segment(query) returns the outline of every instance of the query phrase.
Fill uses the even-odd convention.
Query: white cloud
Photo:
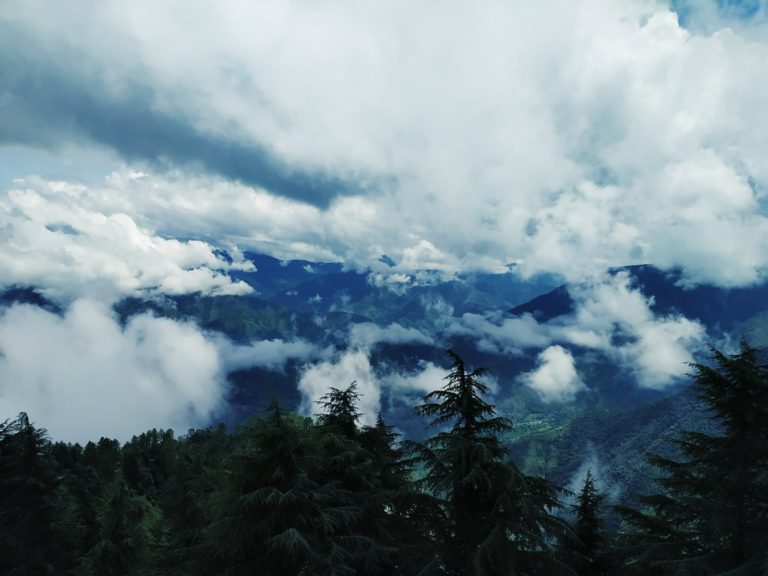
[[[382,380],[385,385],[396,391],[403,392],[418,392],[422,394],[427,394],[446,386],[446,377],[450,371],[445,368],[438,366],[431,362],[421,362],[418,370],[411,372],[393,372],[386,375]],[[495,376],[487,373],[480,378],[481,382],[489,388],[489,392],[492,396],[497,393],[499,389],[498,381]]]
[[[147,86],[148,109],[177,116],[196,133],[265,149],[292,168],[316,170],[359,184],[360,194],[337,197],[325,210],[210,177],[113,178],[97,208],[94,197],[82,197],[94,212],[127,214],[144,229],[173,232],[176,237],[202,237],[286,256],[341,260],[353,266],[374,265],[383,252],[397,261],[396,275],[426,266],[449,272],[462,268],[498,269],[517,260],[523,273],[560,272],[575,280],[608,266],[645,262],[684,268],[689,280],[739,286],[764,278],[768,256],[766,140],[768,83],[763,72],[768,50],[768,28],[762,20],[751,26],[722,27],[726,21],[700,10],[708,26],[685,30],[663,2],[547,0],[535,3],[483,2],[464,5],[385,3],[324,3],[322,11],[303,2],[227,2],[209,6],[141,1],[119,4],[90,4],[83,11],[36,1],[11,4],[7,18],[33,38],[21,47],[25,54],[97,83],[105,96],[122,103]],[[82,49],[82,63],[61,46]]]
[[[378,288],[385,288],[398,295],[404,295],[411,285],[412,280],[412,276],[402,273],[370,272],[367,278],[369,284]]]
[[[537,367],[532,371],[521,376],[522,381],[538,393],[546,401],[555,401],[560,402],[573,400],[578,392],[585,388],[575,367],[573,356],[569,351],[558,345],[554,345],[547,348],[537,356]]]
[[[632,371],[638,384],[643,387],[661,389],[683,378],[689,372],[688,363],[693,362],[693,353],[702,347],[706,334],[703,325],[679,315],[663,316],[656,315],[652,308],[653,301],[643,295],[639,288],[633,286],[631,277],[624,271],[569,286],[574,303],[574,312],[541,324],[528,314],[510,318],[487,315],[466,314],[448,327],[446,334],[475,335],[478,348],[491,353],[520,354],[525,350],[540,348],[553,349],[553,343],[598,350]],[[561,367],[566,365],[562,353],[559,358]],[[549,368],[541,378],[551,376]],[[540,355],[540,361],[549,359]],[[550,356],[561,352],[549,352]],[[556,345],[554,349],[563,349]]]
[[[228,339],[221,337],[216,341],[221,357],[222,365],[229,371],[255,366],[274,371],[282,371],[289,360],[295,360],[306,361],[321,355],[323,351],[315,345],[303,340],[286,341],[278,339],[256,341],[246,345],[240,345],[234,344]]]
[[[216,347],[194,325],[143,315],[133,317],[125,327],[120,326],[108,308],[91,300],[77,300],[62,317],[32,306],[18,305],[5,310],[0,317],[0,411],[6,418],[26,410],[32,419],[48,429],[54,439],[83,442],[105,436],[126,440],[135,434],[153,427],[173,428],[182,432],[190,427],[205,425],[222,403],[225,385]]]
[[[436,365],[430,361],[420,366],[420,370],[413,373],[393,373],[388,375],[385,380],[387,384],[396,390],[405,391],[415,391],[426,394],[442,388],[445,384],[446,369]]]
[[[564,320],[558,328],[558,338],[569,343],[601,350],[621,361],[634,372],[639,385],[650,388],[663,388],[685,376],[689,370],[687,364],[694,361],[692,352],[701,347],[705,336],[704,326],[682,316],[657,317],[651,308],[652,300],[647,299],[638,288],[632,288],[630,276],[624,271],[597,283],[584,285],[573,289],[572,293],[577,303],[577,309],[573,317]],[[618,343],[614,342],[615,337],[620,339]]]
[[[381,327],[371,323],[359,323],[352,326],[350,330],[349,343],[351,347],[370,350],[374,345],[379,343],[398,344],[411,343],[430,344],[434,343],[433,338],[414,328],[407,328],[395,323],[385,327]]]
[[[406,270],[434,270],[449,271],[457,269],[457,264],[453,258],[433,245],[430,241],[422,239],[415,246],[407,247],[402,250],[402,259],[399,265]]]
[[[445,333],[452,335],[480,335],[477,346],[480,350],[492,353],[520,355],[525,348],[546,347],[552,339],[551,330],[545,325],[540,324],[529,314],[508,318],[496,318],[492,316],[467,313],[450,325]]]
[[[356,381],[357,391],[360,395],[358,406],[361,416],[360,423],[364,425],[371,425],[375,423],[380,404],[380,391],[367,352],[363,350],[353,350],[342,353],[336,361],[324,361],[308,366],[301,375],[298,386],[303,395],[302,405],[300,409],[304,414],[313,415],[322,411],[317,403],[331,388],[344,389]]]
[[[454,321],[454,309],[453,305],[440,295],[433,293],[426,293],[421,296],[419,300],[421,305],[428,314],[429,321],[433,327],[437,330],[445,329],[452,325]]]
[[[690,373],[689,363],[695,361],[690,351],[702,346],[704,334],[701,324],[681,317],[643,324],[636,329],[637,341],[619,349],[618,354],[624,358],[626,364],[633,370],[640,385],[649,388],[661,389]]]
[[[410,343],[433,344],[433,338],[414,328],[407,328],[395,323],[383,328],[371,323],[359,323],[351,326],[348,341],[349,345],[348,349],[331,358],[305,366],[297,386],[302,393],[301,411],[306,414],[314,414],[319,411],[316,402],[332,387],[343,389],[354,381],[360,394],[359,408],[362,424],[373,425],[379,412],[382,387],[399,386],[407,386],[403,380],[399,380],[391,374],[386,375],[379,379],[375,373],[370,361],[371,349],[378,343],[402,344]]]
[[[0,276],[5,286],[16,283],[38,286],[54,297],[70,300],[86,295],[108,300],[121,296],[143,293],[183,294],[197,291],[212,294],[242,294],[252,291],[245,283],[232,281],[224,272],[228,270],[248,268],[249,264],[228,263],[218,256],[208,244],[197,240],[182,241],[163,237],[139,226],[131,216],[121,212],[103,212],[92,209],[94,193],[84,186],[57,182],[37,182],[31,187],[15,188],[0,196],[0,211],[4,222],[0,227]]]
[[[228,1],[203,6],[177,1],[67,4],[29,0],[5,5],[0,19],[10,72],[0,75],[0,112],[29,83],[26,74],[40,69],[36,82],[58,77],[58,90],[28,99],[30,118],[0,113],[2,146],[15,143],[12,128],[26,121],[24,145],[46,147],[58,160],[52,178],[29,177],[0,192],[0,276],[3,284],[33,284],[63,301],[85,296],[106,302],[126,294],[245,293],[250,288],[227,277],[244,249],[372,269],[371,282],[397,289],[433,282],[425,267],[447,276],[461,269],[501,270],[511,261],[522,274],[556,271],[577,282],[610,266],[641,263],[683,267],[686,281],[735,286],[764,280],[768,259],[767,95],[768,27],[763,23],[725,28],[722,16],[703,9],[689,31],[661,1],[547,0],[534,3],[495,1],[457,5],[438,3],[329,3]],[[531,318],[505,319],[467,315],[457,322],[444,299],[425,300],[437,328],[481,334],[481,349],[513,353],[524,348],[545,348],[536,377],[551,386],[573,384],[558,345],[597,349],[630,366],[641,385],[660,388],[681,377],[704,335],[702,327],[681,317],[655,317],[647,300],[622,277],[577,289],[575,315],[538,326]],[[305,170],[351,182],[356,193],[335,194],[326,207],[312,206],[206,172],[204,160],[164,173],[136,158],[164,156],[152,148],[141,154],[156,128],[182,157],[188,135],[265,152],[290,173]],[[366,348],[378,337],[360,328],[360,348],[310,367],[301,381],[309,402],[327,385],[343,386],[358,378],[369,412],[379,405]],[[313,358],[302,343],[269,343],[235,351],[228,361],[244,363],[250,354],[277,368],[287,356]],[[95,146],[130,137],[125,166],[94,186]],[[62,339],[77,306],[59,323],[42,311],[28,312],[44,343],[49,324]],[[97,123],[72,129],[88,112],[71,103],[86,85]],[[47,172],[40,152],[29,153],[21,175]],[[104,332],[144,350],[132,334],[105,323]],[[169,122],[125,125],[143,111]],[[145,319],[159,333],[192,328]],[[236,258],[230,265],[212,249],[222,247]],[[125,359],[126,374],[144,373]],[[397,263],[392,268],[378,261],[384,253]],[[30,384],[29,398],[43,399]],[[15,146],[13,163],[25,158]],[[32,376],[45,369],[29,365]]]

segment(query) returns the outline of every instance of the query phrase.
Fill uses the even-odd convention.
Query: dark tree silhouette
[[[424,401],[417,409],[418,413],[432,418],[432,426],[452,425],[449,430],[440,432],[416,448],[417,457],[426,467],[425,486],[444,502],[449,524],[439,551],[444,572],[451,575],[485,575],[517,573],[526,574],[547,573],[554,561],[547,539],[565,527],[564,523],[550,514],[550,510],[559,505],[558,489],[544,480],[523,475],[513,463],[503,461],[506,454],[498,435],[512,427],[510,420],[496,415],[494,406],[483,400],[489,388],[479,380],[486,371],[481,368],[468,370],[460,355],[448,350],[452,365],[444,387],[425,396]]]
[[[346,389],[331,388],[317,403],[322,407],[323,411],[318,416],[318,422],[323,426],[339,432],[348,438],[354,438],[358,432],[358,422],[360,415],[357,406],[359,399],[356,382],[352,382]]]
[[[50,443],[45,429],[37,428],[30,422],[26,413],[20,413],[16,419],[0,423],[0,573],[23,574],[45,574],[55,570],[67,551],[62,549],[70,545],[67,538],[64,511],[67,501],[58,477],[55,460],[50,456]]]
[[[611,573],[608,565],[605,534],[603,530],[601,519],[601,507],[605,496],[597,490],[591,470],[588,470],[584,483],[576,498],[576,503],[571,507],[574,514],[573,530],[573,537],[566,540],[565,550],[567,561],[576,571],[581,576],[603,576]]]
[[[712,349],[713,365],[693,364],[697,395],[708,407],[721,432],[716,435],[686,431],[673,440],[680,458],[655,456],[649,460],[664,473],[658,481],[666,491],[640,499],[647,509],[641,512],[627,507],[618,508],[633,530],[622,538],[631,564],[641,570],[654,570],[661,574],[763,574],[768,568],[768,551],[765,546],[768,529],[768,368],[760,362],[757,350],[742,342],[740,353],[730,356]]]

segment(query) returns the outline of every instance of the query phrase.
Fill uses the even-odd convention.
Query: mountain
[[[340,264],[279,260],[259,254],[247,254],[255,269],[232,274],[255,289],[246,296],[207,296],[198,294],[157,298],[126,298],[114,306],[121,323],[142,312],[196,323],[208,332],[225,334],[234,344],[245,345],[264,340],[305,341],[326,352],[323,361],[331,362],[346,351],[362,350],[381,386],[380,406],[385,419],[407,437],[417,439],[425,434],[424,423],[411,409],[424,391],[392,384],[419,373],[431,365],[446,367],[445,348],[454,348],[470,365],[486,367],[493,378],[497,409],[516,423],[505,440],[514,459],[526,472],[542,475],[566,486],[590,463],[601,469],[601,480],[619,502],[631,501],[634,494],[648,489],[654,473],[643,460],[648,451],[667,450],[661,438],[682,428],[705,429],[709,422],[684,381],[662,390],[636,386],[634,375],[617,359],[596,348],[571,346],[574,364],[587,388],[570,402],[549,402],[520,380],[520,375],[535,369],[540,346],[492,347],[472,322],[481,322],[489,334],[503,330],[507,321],[519,320],[544,332],[550,324],[561,325],[577,311],[576,289],[547,274],[527,280],[511,271],[504,274],[465,274],[447,279],[438,273],[421,273],[396,284],[389,284],[369,271],[346,270]],[[662,271],[651,266],[630,266],[611,271],[627,275],[633,288],[641,291],[656,317],[681,316],[702,323],[711,341],[746,336],[756,345],[768,345],[768,284],[735,289],[706,286],[685,287],[680,272]],[[261,411],[273,395],[288,408],[297,408],[303,399],[297,384],[307,368],[306,361],[291,359],[282,368],[246,366],[231,370],[228,410],[219,417],[231,426]],[[30,287],[15,287],[0,295],[0,307],[22,302],[62,313],[55,304]],[[369,340],[351,341],[362,333],[374,334]],[[439,369],[433,385],[440,386]],[[344,387],[350,382],[340,381],[334,385]],[[395,335],[381,338],[388,329]]]
[[[255,340],[302,340],[340,351],[348,348],[351,327],[368,323],[382,328],[394,324],[422,332],[432,343],[373,343],[367,352],[375,375],[383,377],[392,372],[412,373],[428,362],[444,366],[444,348],[453,347],[472,365],[487,367],[498,383],[496,402],[500,409],[517,421],[529,421],[545,414],[545,420],[562,427],[581,415],[603,410],[610,414],[664,399],[682,387],[662,391],[635,386],[632,373],[598,350],[573,347],[574,362],[589,390],[572,405],[549,404],[519,381],[518,375],[536,368],[536,349],[525,349],[513,354],[481,346],[477,335],[455,330],[455,326],[465,314],[517,318],[529,314],[541,324],[573,314],[576,304],[572,295],[573,288],[548,275],[526,280],[511,271],[505,274],[467,274],[446,280],[436,273],[414,278],[410,285],[395,287],[377,284],[371,272],[344,269],[340,264],[302,261],[280,261],[265,255],[247,254],[256,270],[236,274],[255,289],[251,296],[213,296],[191,295],[151,300],[129,298],[115,306],[122,321],[139,312],[150,311],[161,316],[195,321],[203,328],[224,333],[235,342],[245,344]],[[710,338],[717,339],[728,333],[749,335],[761,342],[768,340],[768,284],[738,289],[725,289],[712,286],[684,287],[679,271],[666,272],[647,265],[614,269],[613,274],[624,272],[649,301],[652,311],[660,317],[679,315],[701,322]],[[232,374],[232,404],[237,406],[236,413],[224,415],[230,423],[262,408],[275,390],[292,407],[301,400],[296,386],[304,366],[293,365],[280,372],[254,368]],[[421,425],[411,417],[409,401],[415,401],[417,394],[398,391],[397,398],[382,388],[382,409],[386,418],[405,432],[417,435]]]
[[[13,286],[0,293],[0,309],[16,304],[26,304],[39,307],[52,312],[61,313],[61,308],[56,303],[49,299],[32,287],[27,287]]]
[[[499,386],[498,403],[514,418],[523,418],[531,412],[559,413],[560,409],[546,403],[517,380],[518,375],[536,367],[536,350],[525,349],[513,354],[481,347],[478,335],[454,329],[464,315],[502,315],[502,319],[531,315],[540,325],[573,314],[575,305],[571,287],[548,275],[526,280],[511,271],[505,274],[467,274],[446,280],[436,273],[413,279],[408,286],[393,287],[379,284],[371,273],[344,269],[340,264],[302,261],[282,261],[263,255],[247,254],[256,269],[236,274],[255,289],[251,296],[212,296],[190,295],[153,300],[127,299],[115,306],[122,320],[143,311],[178,319],[194,320],[207,330],[220,331],[239,344],[264,339],[303,339],[322,347],[347,349],[350,327],[369,323],[383,328],[394,323],[404,328],[418,329],[434,342],[430,345],[402,342],[396,345],[373,344],[369,355],[376,374],[395,369],[406,372],[415,370],[421,362],[443,363],[443,348],[454,347],[473,365],[484,365],[496,376]],[[768,336],[768,285],[728,290],[711,286],[683,287],[679,272],[665,272],[650,266],[632,266],[614,270],[614,274],[623,271],[650,302],[653,312],[662,317],[677,315],[702,322],[712,339],[731,331]],[[574,358],[584,381],[589,383],[590,393],[577,398],[578,409],[623,409],[662,397],[667,393],[633,386],[632,376],[599,351],[574,347]],[[298,367],[291,382],[282,374],[252,374],[258,387],[263,380],[277,380],[295,389],[285,397],[297,399],[295,377],[302,371]],[[256,411],[266,399],[249,394]],[[233,394],[241,398],[242,378],[238,377]],[[402,414],[390,414],[398,425]]]
[[[612,269],[613,274],[624,271],[630,275],[633,284],[640,289],[645,296],[651,299],[651,308],[657,315],[666,316],[679,314],[687,318],[699,321],[715,334],[729,331],[768,310],[768,283],[739,288],[724,288],[708,285],[685,286],[682,274],[679,270],[664,271],[649,265],[639,265]],[[511,315],[531,314],[540,321],[547,321],[574,311],[574,302],[566,285],[562,285],[549,292],[511,309]]]

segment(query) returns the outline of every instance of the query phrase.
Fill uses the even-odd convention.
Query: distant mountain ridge
[[[690,319],[698,320],[709,329],[717,331],[728,331],[768,309],[768,282],[749,287],[735,288],[721,288],[709,285],[682,286],[682,273],[678,270],[664,271],[650,265],[637,265],[612,269],[613,274],[624,271],[631,276],[633,284],[641,290],[644,295],[652,299],[651,308],[656,314],[664,316],[675,314],[680,314]],[[539,320],[544,321],[573,312],[574,308],[574,301],[569,292],[567,285],[562,285],[549,292],[511,309],[510,313],[514,315],[529,313]]]
[[[302,340],[342,353],[351,345],[348,340],[352,326],[368,324],[383,328],[395,323],[405,328],[417,328],[435,343],[378,343],[366,351],[376,377],[385,377],[390,373],[414,373],[428,363],[445,366],[444,347],[454,347],[473,366],[486,366],[497,381],[498,391],[494,399],[500,411],[517,423],[508,441],[515,459],[527,470],[566,484],[592,452],[598,454],[606,480],[619,485],[626,495],[649,484],[653,471],[635,460],[658,445],[658,434],[683,426],[705,425],[695,399],[686,394],[685,385],[665,391],[638,388],[625,370],[598,351],[574,348],[575,363],[589,390],[570,403],[546,403],[517,377],[536,366],[536,351],[508,354],[482,348],[471,334],[451,333],[446,326],[460,321],[465,314],[500,319],[530,315],[542,324],[574,313],[573,288],[550,275],[526,280],[511,272],[504,274],[465,274],[446,280],[435,274],[392,288],[367,271],[346,270],[341,264],[288,261],[247,253],[256,270],[235,272],[232,276],[249,284],[255,292],[242,296],[208,296],[197,294],[157,298],[125,298],[114,307],[122,323],[138,313],[149,312],[159,316],[194,322],[206,330],[223,333],[239,345],[259,340]],[[710,337],[749,335],[756,346],[768,345],[768,284],[730,290],[711,286],[682,287],[680,274],[645,265],[617,268],[611,272],[628,274],[634,287],[650,300],[653,312],[659,316],[682,315],[705,326]],[[257,367],[238,369],[230,374],[229,413],[220,416],[231,425],[261,411],[272,395],[294,410],[302,399],[297,384],[306,366],[291,360],[281,372]],[[381,408],[386,420],[408,436],[421,433],[424,424],[413,414],[412,407],[420,392],[382,389]],[[61,308],[32,287],[13,287],[0,294],[0,307],[19,303],[39,306],[60,314]]]

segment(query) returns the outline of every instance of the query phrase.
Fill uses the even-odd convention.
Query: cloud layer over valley
[[[288,360],[310,360],[324,353],[305,341],[263,340],[244,345],[235,344],[221,334],[204,332],[197,325],[146,314],[134,315],[123,327],[108,306],[91,299],[78,299],[61,315],[35,306],[17,305],[0,309],[0,414],[11,415],[24,411],[47,428],[55,439],[85,442],[106,435],[124,440],[141,431],[155,427],[173,428],[178,432],[209,424],[211,420],[222,416],[229,387],[226,376],[232,370],[256,366],[273,371],[281,371]]]
[[[25,410],[56,438],[73,441],[97,440],[103,433],[126,440],[133,434],[154,427],[173,427],[182,432],[192,426],[206,424],[223,400],[224,386],[222,368],[216,348],[192,325],[145,315],[133,317],[124,328],[119,325],[108,308],[92,300],[77,300],[62,317],[34,306],[20,305],[2,311],[0,321],[0,413],[10,416]]]
[[[61,312],[20,304],[0,308],[0,418],[25,409],[58,437],[83,440],[98,432],[123,437],[147,427],[202,425],[226,407],[228,372],[256,367],[284,375],[295,368],[305,414],[328,389],[357,381],[366,423],[390,394],[423,393],[440,384],[445,371],[431,358],[409,371],[373,361],[380,344],[441,348],[455,338],[466,338],[483,354],[531,360],[514,382],[546,402],[570,402],[590,387],[579,370],[586,353],[622,366],[643,389],[661,390],[680,382],[709,335],[702,324],[675,312],[659,314],[627,273],[606,273],[616,267],[642,263],[678,272],[680,286],[707,284],[729,289],[760,284],[768,279],[768,117],[767,111],[768,20],[763,6],[745,14],[716,1],[546,0],[539,2],[328,2],[227,0],[207,5],[170,1],[52,3],[41,0],[8,0],[0,13],[0,290],[33,287]],[[525,280],[548,274],[568,282],[573,309],[553,318],[510,314],[486,293],[470,293],[457,313],[448,293],[426,291],[447,278],[463,282],[469,272],[510,272]],[[262,295],[251,253],[342,264],[335,273],[358,271],[365,276],[356,289],[387,292],[353,310],[349,291],[319,277],[293,310],[279,281]],[[142,312],[121,321],[112,306],[128,297],[171,302],[180,297],[253,297],[223,320],[209,310],[211,327],[181,314],[163,318]],[[215,330],[244,313],[264,314],[232,339]],[[370,320],[384,301],[398,309],[379,325]],[[394,298],[424,287],[424,294],[400,308]],[[427,318],[420,323],[408,316],[411,309]]]
[[[572,354],[562,346],[599,351],[634,374],[637,384],[642,387],[662,389],[685,377],[689,371],[688,364],[694,360],[693,354],[701,349],[705,342],[706,330],[700,323],[680,315],[659,316],[651,308],[652,303],[632,282],[630,275],[625,271],[573,285],[569,288],[575,311],[554,318],[546,322],[539,322],[530,314],[500,318],[496,315],[466,314],[454,322],[447,333],[477,338],[477,348],[493,353],[520,355],[527,351],[545,349],[538,354],[539,367],[522,380],[548,400],[567,400],[584,387],[575,370]]]

